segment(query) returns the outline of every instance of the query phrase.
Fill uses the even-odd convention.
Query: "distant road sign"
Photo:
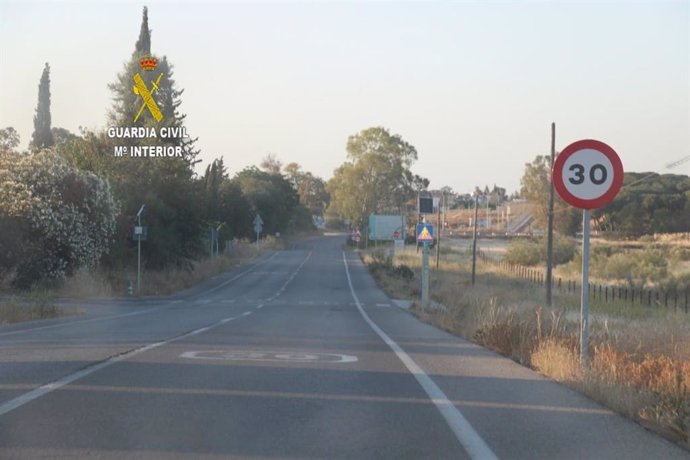
[[[433,198],[431,197],[419,197],[419,201],[418,206],[420,215],[421,214],[432,214],[434,213],[433,206]]]
[[[143,241],[147,240],[147,226],[134,226],[133,236],[133,240],[138,241]]]
[[[434,230],[433,225],[429,224],[418,224],[416,227],[417,242],[433,242],[434,238]]]
[[[617,194],[622,186],[624,174],[622,163],[617,153],[609,146],[602,142],[594,140],[580,140],[569,145],[558,155],[553,166],[552,179],[554,187],[560,196],[568,203],[575,207],[582,209],[592,209],[602,207],[611,201]]]

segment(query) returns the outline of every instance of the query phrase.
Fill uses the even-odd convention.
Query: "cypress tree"
[[[183,91],[177,89],[174,78],[173,65],[167,61],[166,56],[159,57],[151,53],[151,38],[148,20],[148,9],[144,6],[139,36],[135,44],[135,48],[131,58],[125,63],[123,71],[117,75],[115,82],[108,85],[113,94],[113,102],[109,115],[110,125],[121,126],[153,126],[157,128],[166,127],[184,127],[185,114],[180,112],[179,108]],[[148,87],[152,87],[152,82],[162,72],[164,77],[158,84],[158,89],[154,97],[164,117],[163,121],[158,123],[146,114],[134,122],[134,116],[139,110],[142,103],[141,98],[132,91],[132,79],[136,72],[140,74]],[[162,144],[182,145],[184,159],[192,165],[197,163],[196,157],[199,153],[194,145],[196,138],[184,138],[182,139],[159,139]],[[140,69],[139,60],[144,57],[153,57],[159,62],[155,72],[145,72]]]
[[[51,131],[50,96],[50,68],[48,63],[46,63],[39,83],[38,102],[34,119],[34,130],[30,147],[33,150],[38,150],[52,146],[54,144],[53,135]]]
[[[150,55],[151,51],[151,38],[150,34],[151,32],[148,26],[148,11],[146,6],[144,6],[143,11],[142,24],[141,22],[140,34],[135,46],[135,56],[146,56]]]

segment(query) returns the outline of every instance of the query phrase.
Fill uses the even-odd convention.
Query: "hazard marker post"
[[[416,225],[416,237],[417,243],[422,242],[423,246],[422,256],[421,289],[421,300],[423,308],[427,308],[429,305],[429,249],[430,243],[432,243],[434,239],[434,229],[433,225],[424,223]]]

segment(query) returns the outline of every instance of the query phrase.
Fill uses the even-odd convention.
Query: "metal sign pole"
[[[473,286],[475,285],[476,267],[476,257],[477,235],[477,231],[478,209],[478,193],[475,197],[475,210],[473,226],[473,231],[472,254],[472,263],[471,282]]]
[[[429,243],[426,241],[423,242],[422,261],[422,299],[422,304],[423,308],[427,308],[429,305]]]
[[[580,362],[583,369],[586,367],[588,359],[589,325],[588,311],[589,289],[589,261],[590,231],[590,209],[583,209],[583,229],[582,252],[582,276],[581,299],[581,318],[580,351]]]
[[[138,265],[137,274],[137,295],[140,295],[141,279],[141,234],[139,234],[138,237],[138,262],[137,267]],[[141,227],[141,219],[139,214],[137,217],[138,222],[138,226]]]

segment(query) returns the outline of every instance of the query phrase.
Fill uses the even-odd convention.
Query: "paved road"
[[[286,458],[427,459],[502,458],[507,459],[690,458],[684,451],[581,396],[495,354],[418,322],[378,290],[355,254],[341,252],[342,236],[309,239],[291,250],[276,253],[176,297],[135,302],[95,302],[88,316],[0,327],[0,459],[43,458],[196,458]]]

